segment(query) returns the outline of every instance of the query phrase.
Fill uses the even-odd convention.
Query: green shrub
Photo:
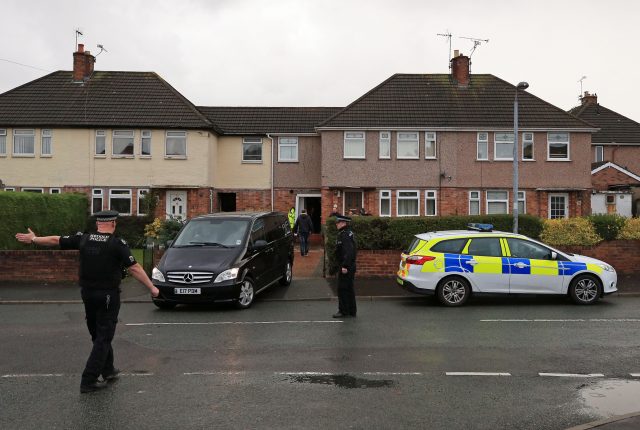
[[[625,240],[636,240],[640,239],[640,218],[631,218],[626,220],[624,227],[620,230],[617,238]]]
[[[147,216],[122,216],[118,218],[115,234],[128,242],[130,248],[143,248],[145,241],[145,227],[150,220]]]
[[[615,214],[599,214],[589,216],[588,218],[593,225],[598,235],[603,239],[607,241],[613,240],[617,238],[620,231],[624,226],[626,221],[625,217]]]
[[[155,218],[154,221],[144,227],[144,235],[160,244],[164,245],[169,240],[174,240],[177,235],[184,224],[181,220],[172,218],[166,219]]]
[[[550,245],[575,245],[590,246],[602,241],[602,237],[598,235],[593,225],[588,218],[569,218],[565,219],[544,220],[544,228],[540,236],[542,241]]]
[[[0,225],[0,249],[27,249],[31,246],[20,244],[15,238],[15,234],[19,232],[26,232],[29,227],[39,236],[72,234],[79,231],[85,231],[89,204],[86,194],[67,193],[61,194],[42,194],[22,192],[0,192],[0,214],[2,214],[2,221]]]

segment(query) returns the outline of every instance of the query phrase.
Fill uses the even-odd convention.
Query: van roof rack
[[[467,229],[469,230],[473,230],[483,232],[489,232],[493,231],[493,227],[495,227],[491,224],[479,223],[468,223],[467,225]]]

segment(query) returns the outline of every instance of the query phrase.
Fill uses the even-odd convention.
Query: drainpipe
[[[274,140],[268,132],[266,136],[271,142],[271,211],[274,211],[274,162],[275,164],[274,157]]]
[[[209,213],[213,213],[213,190],[211,187],[209,190],[210,208]]]

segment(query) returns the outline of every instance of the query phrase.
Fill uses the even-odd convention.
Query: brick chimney
[[[454,56],[451,60],[451,72],[453,79],[457,82],[458,86],[465,87],[469,85],[470,79],[470,58],[460,54],[458,50],[454,50]]]
[[[581,105],[597,105],[597,94],[591,94],[590,95],[588,91],[585,91],[583,96],[581,98]]]
[[[88,80],[91,76],[94,70],[95,57],[88,51],[84,51],[84,44],[78,44],[78,50],[73,53],[73,82],[83,82]]]

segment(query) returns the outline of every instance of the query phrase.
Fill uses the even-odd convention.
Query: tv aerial
[[[75,31],[75,44],[74,49],[76,49],[78,45],[78,39],[79,35],[81,38],[83,35],[83,33],[81,29],[80,28],[76,28]]]
[[[583,93],[583,82],[587,77],[588,76],[584,75],[578,81],[576,81],[580,83],[580,93],[579,97],[582,97]]]
[[[449,63],[449,68],[451,68],[451,62],[450,64],[451,56],[451,42],[452,34],[451,34],[448,29],[447,32],[443,34],[444,33],[438,33],[437,36],[444,37],[446,37],[448,40],[449,45],[448,60],[447,60]]]
[[[479,46],[483,43],[488,43],[490,39],[484,39],[469,37],[458,37],[460,38],[469,40],[473,41],[473,47],[469,55],[469,59],[471,57],[478,46]]]
[[[101,49],[99,50],[101,51],[97,53],[95,57],[97,57],[99,55],[103,52],[108,52],[104,47],[102,44],[97,44],[97,48]]]

